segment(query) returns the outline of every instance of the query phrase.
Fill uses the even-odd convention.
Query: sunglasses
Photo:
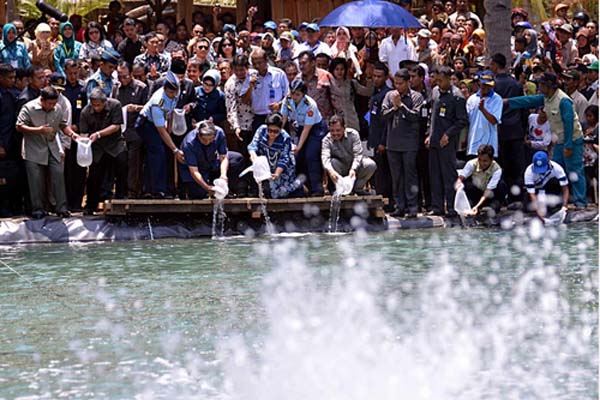
[[[274,128],[267,128],[267,132],[269,133],[278,134],[280,133],[280,129]]]
[[[209,47],[205,45],[201,45],[203,46],[198,46],[198,49],[203,50],[208,50]]]

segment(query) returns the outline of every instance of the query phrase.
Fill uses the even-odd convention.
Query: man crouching
[[[230,188],[237,189],[238,177],[242,167],[243,157],[239,152],[228,151],[224,132],[211,121],[207,120],[198,123],[196,128],[189,132],[183,141],[181,146],[185,159],[185,164],[179,164],[179,169],[182,181],[185,186],[186,195],[188,199],[203,199],[210,195],[214,195],[213,180],[220,178],[228,182]]]

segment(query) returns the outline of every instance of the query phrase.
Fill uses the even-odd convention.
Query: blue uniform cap
[[[300,35],[298,31],[296,30],[291,30],[291,34],[293,35],[296,40],[300,37]]]
[[[167,89],[176,90],[180,89],[179,88],[179,80],[175,74],[171,71],[167,71],[166,78],[163,87]]]
[[[268,29],[275,30],[277,29],[277,24],[273,21],[268,21],[263,24],[264,29]]]
[[[298,29],[299,30],[304,29],[302,28],[307,28],[308,24],[308,22],[303,22],[299,24]]]
[[[495,78],[493,73],[489,70],[483,70],[485,71],[481,71],[478,75],[480,84],[491,86],[495,86]]]
[[[231,32],[235,33],[236,30],[236,26],[232,24],[225,24],[223,27],[223,32]]]
[[[526,21],[520,21],[514,26],[517,28],[529,29],[533,29],[530,23]]]
[[[49,81],[51,86],[55,87],[56,89],[63,90],[65,89],[65,83],[66,83],[65,79],[62,74],[58,72],[53,72],[49,77]]]
[[[548,156],[546,152],[542,151],[539,151],[534,154],[533,159],[533,171],[538,174],[542,174],[546,172],[548,168]]]
[[[306,27],[307,30],[312,30],[316,32],[320,31],[319,30],[319,26],[315,23],[310,23],[312,24],[308,24]]]
[[[101,59],[104,61],[109,62],[116,65],[119,63],[120,55],[119,53],[114,50],[110,48],[103,47],[102,50]]]

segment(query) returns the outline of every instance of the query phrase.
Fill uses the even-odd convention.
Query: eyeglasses
[[[267,128],[267,132],[269,133],[278,134],[280,133],[280,129],[278,128]]]
[[[203,50],[208,50],[209,47],[205,45],[203,46],[198,46],[198,49]]]
[[[89,35],[101,34],[100,33],[100,32],[96,30],[92,31],[89,31]]]

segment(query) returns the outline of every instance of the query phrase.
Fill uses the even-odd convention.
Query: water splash
[[[215,199],[213,205],[212,233],[212,238],[220,238],[224,236],[224,227],[226,218],[226,214],[224,211],[224,199]]]
[[[324,288],[318,272],[310,269],[297,248],[286,243],[268,252],[285,261],[267,279],[264,300],[267,311],[268,335],[258,341],[249,343],[241,336],[234,337],[223,349],[227,394],[233,399],[412,399],[570,399],[597,398],[597,334],[592,327],[597,318],[595,309],[571,309],[556,267],[549,267],[538,261],[510,285],[511,292],[498,285],[500,277],[492,273],[483,281],[469,277],[468,271],[452,264],[443,253],[439,258],[439,266],[430,271],[411,295],[401,288],[381,298],[381,274],[375,262],[348,255],[341,275]]]
[[[264,194],[263,182],[259,182],[258,184],[260,204],[261,212],[263,216],[265,223],[265,231],[267,235],[275,235],[277,232],[274,225],[272,223],[268,214],[267,205],[267,200]]]
[[[342,199],[342,195],[336,191],[332,196],[331,200],[330,209],[330,215],[328,229],[328,233],[337,233],[340,214],[341,203]]]

